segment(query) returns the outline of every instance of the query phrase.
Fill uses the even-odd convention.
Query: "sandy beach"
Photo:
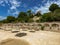
[[[33,33],[31,32],[25,31],[21,31],[28,34],[25,36],[20,37],[14,36],[18,33],[12,33],[8,31],[0,31],[0,45],[60,45],[60,33],[47,31],[37,31]],[[19,33],[21,33],[20,31]]]

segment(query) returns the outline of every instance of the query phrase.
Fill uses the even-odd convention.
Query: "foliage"
[[[29,17],[32,13],[32,11],[30,10],[29,11],[28,9],[27,14]]]
[[[27,12],[20,12],[18,16],[18,21],[23,22],[27,22],[28,18],[27,14],[25,13]]]
[[[34,16],[31,10],[29,10],[28,9],[27,14],[29,17],[29,18],[33,18]]]
[[[52,4],[49,8],[50,11],[53,12],[57,9],[59,9],[59,6],[56,4]]]
[[[18,18],[23,18],[27,17],[27,16],[26,12],[20,12],[18,16]]]
[[[14,20],[15,22],[15,17],[11,16],[7,16],[7,20],[5,20],[9,23],[13,22]]]
[[[34,15],[38,17],[42,15],[39,10],[38,12]]]
[[[36,20],[37,23],[41,21],[40,20]]]
[[[34,22],[34,20],[33,19],[29,19],[28,22],[29,23]]]
[[[40,22],[47,22],[60,21],[60,7],[56,4],[52,4],[49,8],[50,12],[49,12],[43,14],[39,11],[36,13],[34,13],[30,10],[29,10],[26,12],[20,12],[16,18],[13,16],[7,16],[7,18],[3,20],[0,21],[0,23],[10,23],[15,22],[15,23],[19,22],[23,23],[27,23],[31,22],[29,23],[34,22],[33,17],[35,19],[34,17],[38,17],[36,19],[39,18],[41,19],[34,21],[39,23]]]
[[[41,21],[44,22],[50,22],[54,21],[54,18],[52,13],[50,12],[48,13],[46,13],[42,15]]]
[[[60,21],[60,9],[56,9],[53,14],[54,14],[54,17],[55,21]]]
[[[45,26],[41,26],[41,30],[44,30]]]

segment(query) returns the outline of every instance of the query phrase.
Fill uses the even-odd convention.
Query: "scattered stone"
[[[31,31],[33,30],[29,31],[30,32],[34,33],[36,31]]]
[[[16,33],[20,31],[12,31],[12,33]]]
[[[14,36],[21,37],[26,36],[28,34],[26,33],[18,33]]]

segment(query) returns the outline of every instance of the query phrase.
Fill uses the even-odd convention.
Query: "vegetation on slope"
[[[34,22],[47,22],[60,21],[60,9],[59,5],[55,4],[53,4],[49,7],[49,11],[51,11],[43,14],[40,13],[42,12],[38,11],[37,13],[34,13],[30,10],[29,10],[26,12],[20,12],[17,17],[11,16],[7,16],[7,18],[3,20],[0,21],[0,23],[6,23],[19,22],[23,23]],[[34,21],[33,19],[34,17],[38,17],[39,19],[38,20]],[[40,17],[41,18],[39,18],[39,17]]]

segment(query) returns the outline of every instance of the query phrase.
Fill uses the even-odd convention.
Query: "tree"
[[[5,21],[9,23],[14,22],[16,18],[12,16],[7,16],[7,19]]]
[[[39,10],[38,12],[34,15],[38,17],[42,15]]]
[[[29,18],[33,18],[34,16],[31,10],[29,10],[28,9],[27,14],[29,17]]]
[[[27,16],[26,12],[20,12],[18,16],[18,18],[23,18],[27,17]]]
[[[50,12],[48,13],[46,13],[42,15],[41,21],[44,22],[50,22],[54,21],[54,18],[52,13]]]
[[[60,9],[56,9],[54,12],[54,15],[57,15],[55,14],[60,15]]]
[[[31,15],[32,11],[30,10],[28,10],[27,13],[28,16]]]
[[[54,14],[55,21],[60,21],[60,9],[56,9],[53,14]]]
[[[6,23],[10,22],[6,19],[2,20],[2,23]]]
[[[53,12],[57,9],[59,9],[59,6],[56,4],[52,4],[49,8],[50,11]]]
[[[18,21],[22,22],[26,22],[30,19],[29,18],[26,12],[20,12],[18,16]]]

